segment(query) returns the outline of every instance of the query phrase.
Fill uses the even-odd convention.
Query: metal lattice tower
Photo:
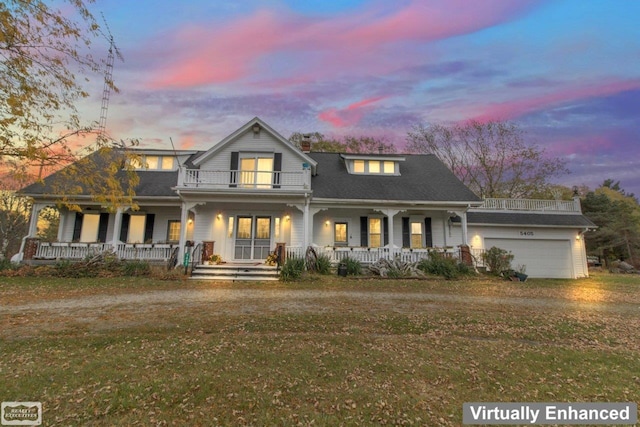
[[[100,117],[98,129],[98,138],[103,139],[105,133],[109,101],[112,85],[113,87],[113,80],[112,76],[113,72],[114,56],[114,44],[113,37],[110,35],[110,44],[106,67],[104,82],[103,92]]]

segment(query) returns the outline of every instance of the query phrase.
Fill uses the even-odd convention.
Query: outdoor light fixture
[[[288,215],[285,215],[285,220],[288,221],[290,220],[290,215],[286,214]]]
[[[252,130],[254,134],[259,134],[261,129],[261,128],[260,124],[256,123],[252,126]]]
[[[329,227],[328,226],[330,225],[330,221],[328,220],[325,221],[325,226]]]
[[[219,212],[217,215],[217,219],[220,220],[222,219],[222,214]]]
[[[187,224],[192,224],[193,223],[193,219],[191,218],[189,218],[187,222],[189,223]]]

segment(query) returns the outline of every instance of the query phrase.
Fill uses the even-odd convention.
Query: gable
[[[316,161],[305,154],[261,120],[256,117],[227,137],[193,160],[193,166],[205,170],[229,170],[232,162],[233,153],[240,153],[240,155],[272,156],[276,153],[281,153],[282,171],[295,171],[302,170],[303,164],[307,164],[315,173]]]

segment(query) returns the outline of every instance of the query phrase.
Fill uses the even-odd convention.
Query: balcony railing
[[[253,170],[249,171],[231,170],[214,170],[184,169],[181,174],[178,186],[190,188],[219,189],[235,189],[242,190],[246,189],[269,190],[301,190],[310,189],[311,178],[310,170],[306,169],[299,171],[261,171]]]
[[[531,211],[558,212],[581,212],[580,202],[577,200],[568,201],[564,200],[548,200],[526,199],[513,199],[491,198],[484,199],[484,204],[476,209],[489,210]]]

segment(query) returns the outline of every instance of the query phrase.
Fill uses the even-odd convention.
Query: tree
[[[588,192],[582,200],[582,212],[597,225],[598,229],[585,235],[587,250],[590,254],[601,256],[606,260],[619,259],[628,260],[633,263],[637,263],[640,252],[640,207],[637,200],[631,195],[626,194],[618,185],[611,180],[607,180],[594,191]]]
[[[72,8],[63,12],[41,0],[7,0],[0,4],[0,171],[25,174],[33,172],[33,168],[43,168],[68,164],[95,150],[109,150],[122,147],[126,143],[112,140],[97,129],[97,123],[83,123],[77,108],[78,101],[89,96],[85,86],[91,76],[104,76],[104,62],[94,59],[89,49],[97,37],[103,36],[99,26],[83,0],[66,0]],[[89,150],[78,150],[73,146],[82,135],[93,137]],[[119,201],[130,201],[126,191],[121,191]],[[112,81],[105,78],[105,83],[110,89],[117,90]],[[42,173],[37,173],[37,179],[43,179]]]
[[[22,237],[27,234],[31,206],[30,202],[26,199],[17,195],[3,183],[0,186],[0,260],[9,258],[15,253],[19,251]]]
[[[417,125],[408,133],[407,148],[410,152],[434,154],[450,168],[457,177],[479,196],[489,198],[530,198],[537,194],[545,192],[550,186],[550,179],[568,173],[565,160],[546,158],[544,150],[526,141],[524,132],[513,123],[492,121],[484,123],[471,121],[463,124],[444,125],[440,124]]]
[[[309,139],[312,145],[312,151],[317,152],[357,153],[361,154],[392,153],[396,153],[396,147],[382,138],[362,136],[359,137],[347,136],[342,140],[326,138],[322,133],[316,132],[310,134],[303,134],[299,132],[295,132],[290,136],[289,140],[299,148],[306,135]]]

